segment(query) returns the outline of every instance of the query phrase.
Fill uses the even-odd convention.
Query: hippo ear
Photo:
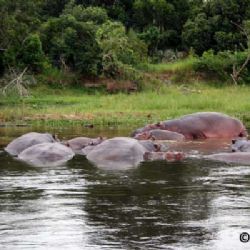
[[[158,144],[154,144],[155,152],[159,152],[161,150],[161,146]]]
[[[151,135],[150,138],[153,142],[154,141],[156,140],[155,136]]]
[[[52,134],[52,136],[55,141],[59,141],[59,138],[58,138],[57,134]]]

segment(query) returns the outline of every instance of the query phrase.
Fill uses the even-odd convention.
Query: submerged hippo
[[[173,161],[180,161],[184,159],[186,157],[184,153],[182,152],[173,151],[169,151],[167,152],[146,152],[144,155],[144,160],[150,161],[159,160],[165,160],[170,162]]]
[[[218,138],[222,138],[247,137],[247,131],[242,122],[235,118],[233,118],[227,115],[215,112],[200,112],[192,114],[183,116],[178,119],[171,120],[151,125],[148,125],[143,128],[137,130],[133,133],[133,137],[139,133],[140,133],[154,129],[158,129],[167,130],[179,133],[184,135],[186,139],[195,139]]]
[[[233,163],[250,165],[250,152],[236,152],[234,153],[221,153],[204,156],[202,157],[205,159],[206,159],[223,162],[228,163]]]
[[[179,133],[166,130],[158,129],[152,129],[154,130],[146,131],[138,134],[133,138],[140,140],[150,140],[148,139],[157,140],[166,140],[183,141],[185,138],[185,136]]]
[[[59,143],[41,143],[43,144],[38,144],[30,147],[21,152],[18,156],[18,159],[20,159],[24,161],[33,165],[40,166],[53,166],[62,164],[73,158],[75,154],[74,153],[71,148],[68,147]]]
[[[77,154],[82,154],[82,151],[85,147],[90,146],[95,146],[103,142],[105,139],[101,137],[95,138],[82,137],[79,137],[72,139],[65,142],[63,144],[69,147]]]
[[[56,140],[52,135],[48,133],[43,133],[32,132],[25,134],[17,138],[10,143],[9,143],[5,149],[8,153],[14,156],[16,156],[22,152],[24,150],[30,147],[31,146],[42,143],[51,143],[56,142]]]
[[[239,139],[232,140],[232,144],[231,149],[232,147],[232,152],[250,152],[250,141],[249,141],[245,138],[237,138]]]
[[[114,169],[125,169],[137,166],[141,162],[145,160],[153,158],[148,157],[144,158],[145,157],[145,153],[149,152],[149,148],[153,150],[151,151],[155,151],[159,150],[160,146],[156,146],[152,141],[147,141],[147,144],[141,143],[135,139],[123,137],[115,137],[117,138],[110,139],[105,141],[91,149],[87,154],[87,159],[99,167],[103,168]],[[154,152],[157,154],[160,152]],[[168,158],[164,159],[168,161]]]

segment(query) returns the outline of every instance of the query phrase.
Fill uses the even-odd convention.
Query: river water
[[[127,136],[130,130],[109,128],[103,129],[86,129],[79,127],[57,130],[49,128],[22,128],[10,127],[0,129],[0,249],[28,249],[144,249],[205,249],[228,249],[232,250],[245,249],[250,249],[250,243],[241,243],[240,234],[244,232],[250,233],[250,166],[231,165],[197,160],[187,160],[178,163],[154,162],[143,163],[138,168],[121,171],[105,171],[97,168],[89,163],[84,157],[78,156],[63,166],[38,168],[27,165],[7,155],[3,150],[4,146],[14,138],[29,131],[40,131],[57,132],[60,138],[70,138],[80,135],[94,136],[103,135],[110,137],[123,135]],[[205,147],[204,143],[188,144],[185,150],[195,150],[201,148],[205,152],[213,151],[214,142],[207,142]],[[219,145],[221,151],[227,151],[229,142],[224,142]]]

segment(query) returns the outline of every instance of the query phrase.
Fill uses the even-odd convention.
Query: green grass
[[[1,99],[0,104],[0,123],[18,123],[45,124],[57,126],[77,124],[114,125],[130,126],[141,125],[162,120],[171,119],[182,115],[200,111],[216,111],[225,113],[242,119],[250,125],[250,104],[249,100],[250,94],[250,87],[244,86],[232,86],[216,87],[203,84],[198,84],[194,85],[178,86],[174,85],[169,87],[163,85],[159,91],[146,91],[129,95],[120,93],[121,94],[110,95],[99,93],[90,95],[81,90],[66,90],[32,89],[31,96],[22,100],[15,98]]]
[[[166,72],[174,73],[192,70],[195,62],[197,61],[197,58],[191,56],[184,59],[176,61],[172,63],[167,63],[151,64],[147,64],[143,66],[142,67],[143,70],[149,72],[163,73]]]

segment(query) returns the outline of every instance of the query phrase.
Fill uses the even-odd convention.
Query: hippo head
[[[101,136],[92,140],[91,141],[89,144],[89,146],[95,146],[101,143],[108,138],[104,137]]]
[[[142,128],[137,129],[133,132],[132,132],[131,136],[135,138],[135,136],[144,132],[145,132],[155,129],[161,129],[163,126],[164,125],[160,122],[157,123],[149,124]]]
[[[250,151],[250,143],[246,138],[242,138],[240,137],[236,139],[231,140],[233,141],[232,142],[231,148],[232,152],[245,152]]]
[[[146,131],[146,132],[139,133],[134,136],[134,139],[141,140],[147,140],[151,139],[152,135],[150,131]]]
[[[239,137],[243,138],[247,138],[248,134],[248,133],[245,127],[244,127],[241,132],[240,131]]]
[[[146,152],[144,155],[144,160],[147,161],[160,160],[164,160],[169,162],[180,161],[184,159],[185,158],[185,154],[182,152],[176,152],[169,151],[167,152]]]

